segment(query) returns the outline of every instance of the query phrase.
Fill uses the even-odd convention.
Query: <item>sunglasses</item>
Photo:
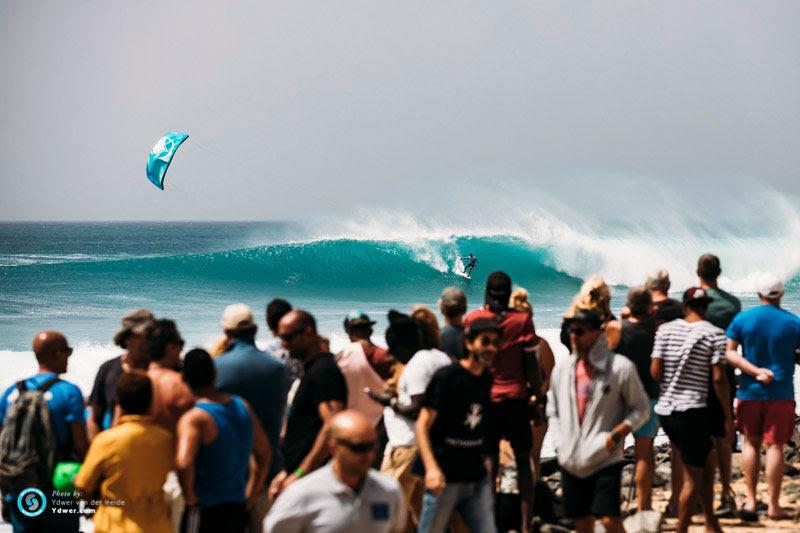
[[[570,328],[568,333],[575,335],[577,338],[583,335],[588,331],[581,328]]]
[[[300,329],[293,332],[288,333],[284,334],[278,336],[281,340],[286,342],[290,342],[298,336],[303,333],[304,329]]]
[[[354,442],[344,439],[337,438],[336,441],[340,444],[344,446],[354,453],[359,454],[365,454],[376,450],[376,441],[358,442]]]
[[[485,347],[490,345],[497,347],[500,345],[500,341],[499,337],[491,337],[486,335],[484,336],[479,336],[476,340],[480,345]]]
[[[73,352],[73,348],[69,346],[68,346],[64,348],[59,351],[65,352],[69,357]]]

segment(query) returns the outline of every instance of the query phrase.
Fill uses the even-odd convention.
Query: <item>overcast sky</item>
[[[237,219],[302,219],[335,209],[436,205],[443,192],[526,182],[555,191],[604,176],[729,188],[745,181],[764,185],[790,196],[800,192],[800,2],[596,2],[592,4],[557,2],[292,2],[146,1],[111,2],[3,0],[0,4],[0,220]],[[145,180],[144,169],[149,148],[169,129],[192,135],[176,156],[162,193]]]

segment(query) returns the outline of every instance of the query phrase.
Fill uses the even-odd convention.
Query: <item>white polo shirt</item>
[[[319,533],[353,533],[357,532],[398,533],[404,530],[406,515],[404,498],[398,482],[393,478],[373,470],[369,471],[361,490],[357,493],[338,479],[330,463],[291,484],[278,498],[264,521],[264,530],[268,533],[287,533],[313,531]]]

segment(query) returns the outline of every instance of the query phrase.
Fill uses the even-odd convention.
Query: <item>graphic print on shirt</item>
[[[482,414],[483,406],[478,403],[472,403],[467,414],[465,419],[464,424],[474,431],[476,427],[480,424],[483,415]]]

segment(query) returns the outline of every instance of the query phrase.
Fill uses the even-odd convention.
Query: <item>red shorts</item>
[[[736,408],[736,419],[738,429],[747,437],[762,439],[765,444],[772,444],[783,445],[789,441],[793,433],[795,420],[795,400],[738,400]]]

